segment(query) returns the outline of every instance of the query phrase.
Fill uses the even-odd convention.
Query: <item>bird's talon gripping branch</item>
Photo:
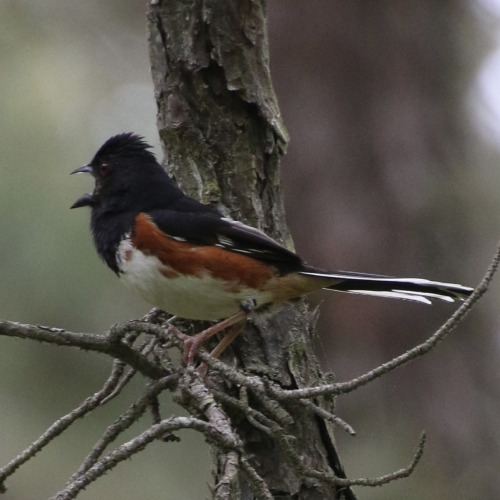
[[[241,330],[249,313],[245,311],[239,311],[239,312],[228,318],[215,324],[208,328],[192,336],[183,335],[184,347],[184,362],[188,365],[193,364],[195,355],[198,348],[213,336],[227,328],[233,326],[238,327],[236,333],[234,333],[235,328],[230,329],[228,341],[225,336],[212,353],[215,356],[219,356]]]
[[[193,337],[184,333],[176,326],[174,324],[168,323],[166,327],[165,326],[165,331],[167,335],[175,335],[180,341],[184,342],[188,339],[192,338]]]

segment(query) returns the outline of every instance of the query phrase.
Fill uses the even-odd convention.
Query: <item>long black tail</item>
[[[331,290],[350,293],[408,300],[431,304],[433,299],[442,300],[448,302],[465,299],[473,292],[473,288],[460,285],[433,281],[419,278],[398,278],[387,276],[345,272],[335,272],[331,273],[311,271],[305,271],[300,274],[322,278],[331,278],[334,283],[326,288]]]

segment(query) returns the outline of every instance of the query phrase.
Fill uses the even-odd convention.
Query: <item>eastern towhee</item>
[[[217,210],[186,196],[166,173],[149,150],[150,146],[139,135],[124,133],[111,138],[103,144],[89,164],[76,169],[71,173],[90,173],[95,179],[95,191],[80,198],[70,208],[91,206],[91,231],[98,254],[126,285],[153,305],[177,316],[188,319],[218,321],[215,325],[185,341],[185,360],[192,363],[196,347],[209,337],[231,325],[237,325],[216,350],[218,355],[240,330],[249,314],[265,311],[270,306],[300,297],[323,288],[336,291],[410,300],[430,304],[434,298],[449,302],[469,296],[473,289],[465,286],[416,278],[397,278],[379,275],[324,270],[307,265],[299,256],[282,246],[259,230],[224,216]]]

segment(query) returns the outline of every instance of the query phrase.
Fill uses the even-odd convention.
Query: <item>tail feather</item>
[[[334,283],[326,288],[331,290],[350,293],[407,300],[430,304],[435,299],[451,302],[465,299],[473,292],[473,288],[457,284],[433,281],[419,278],[396,278],[387,276],[344,272],[337,272],[331,273],[311,271],[305,271],[300,274],[322,278],[331,278]]]

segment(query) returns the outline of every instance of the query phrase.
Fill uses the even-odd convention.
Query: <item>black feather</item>
[[[102,162],[112,161],[113,159],[134,158],[140,158],[149,162],[156,162],[156,159],[154,155],[150,150],[151,146],[140,136],[131,132],[115,135],[109,139],[99,148],[91,162],[91,165],[97,165]]]
[[[89,205],[92,209],[91,229],[98,253],[113,271],[119,272],[116,253],[119,244],[126,234],[130,233],[136,216],[145,212],[164,233],[197,245],[215,245],[232,252],[240,253],[270,264],[281,274],[296,272],[315,278],[325,286],[333,290],[408,299],[430,303],[430,299],[439,298],[448,301],[469,296],[473,289],[457,285],[410,278],[404,279],[364,274],[325,271],[307,266],[301,258],[255,228],[227,219],[218,211],[186,196],[158,163],[149,146],[142,137],[132,133],[123,133],[111,138],[102,145],[90,163],[91,170],[96,182],[94,193],[81,197],[74,207]],[[82,167],[76,171],[88,172],[90,168]],[[325,278],[332,281],[325,284]]]

